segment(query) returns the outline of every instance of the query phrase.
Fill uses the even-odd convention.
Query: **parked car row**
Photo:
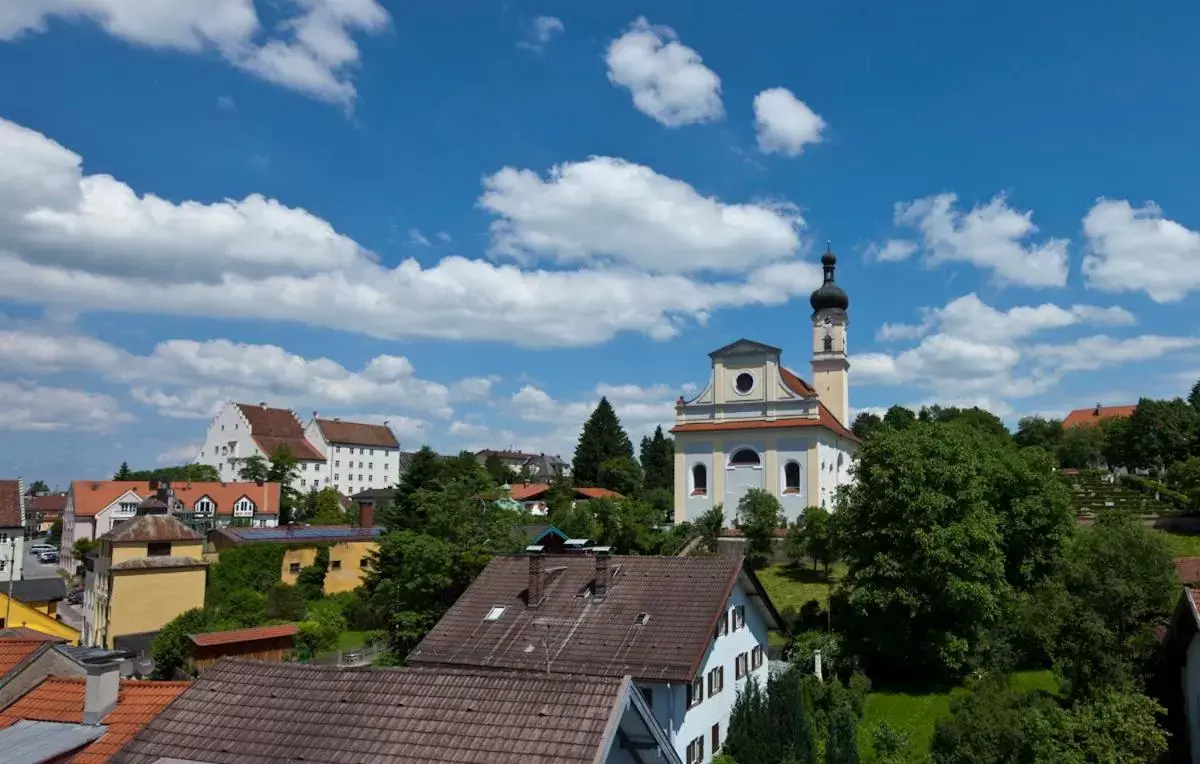
[[[31,545],[29,549],[30,554],[36,556],[39,561],[44,564],[55,563],[59,561],[58,549],[48,544],[40,543]]]

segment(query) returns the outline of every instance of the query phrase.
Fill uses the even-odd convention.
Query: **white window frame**
[[[686,751],[686,764],[700,764],[704,759],[704,734],[693,739],[688,745]]]
[[[707,677],[708,691],[707,697],[711,698],[721,693],[724,688],[724,666],[719,666],[710,670]]]
[[[736,605],[731,609],[732,621],[732,630],[735,631],[739,630],[745,627],[745,605]]]
[[[781,469],[780,478],[781,482],[780,493],[784,495],[798,495],[802,493],[803,485],[803,470],[798,460],[794,459],[789,459],[784,462]],[[787,474],[787,470],[790,465],[795,465],[797,473],[797,482],[794,488],[788,485]]]
[[[704,676],[700,675],[688,687],[688,699],[687,708],[690,709],[697,707],[702,703],[705,697],[704,690]]]
[[[749,672],[749,667],[750,657],[748,652],[743,652],[735,657],[735,681],[745,678]]]
[[[726,461],[726,468],[729,470],[746,468],[750,468],[759,470],[763,470],[763,456],[758,449],[747,445],[739,445],[729,451]],[[751,451],[758,459],[758,464],[734,464],[733,461],[734,456],[743,451]]]
[[[756,670],[762,666],[764,659],[762,645],[756,645],[752,650],[750,654],[751,660],[751,671]]]
[[[717,639],[728,634],[729,632],[729,616],[728,612],[722,612],[722,613],[718,620],[714,630],[714,639]]]

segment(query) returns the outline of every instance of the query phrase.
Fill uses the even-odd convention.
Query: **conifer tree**
[[[615,411],[607,399],[603,397],[584,425],[575,452],[572,468],[575,482],[582,486],[596,485],[599,479],[600,466],[607,460],[620,457],[633,459],[633,446],[627,434],[623,429]]]
[[[725,740],[722,745],[722,753],[739,762],[766,762],[765,735],[760,727],[766,711],[765,699],[756,679],[751,676],[737,696],[732,710]]]
[[[132,473],[127,462],[122,462],[118,471],[114,476],[113,480],[120,481],[132,480]]]
[[[830,719],[826,747],[826,764],[859,764],[859,756],[857,746],[857,719],[848,704],[842,704],[833,713]]]
[[[643,487],[647,491],[656,489],[673,490],[674,484],[674,441],[664,435],[660,425],[651,436],[643,437],[640,448],[640,462],[644,474]]]

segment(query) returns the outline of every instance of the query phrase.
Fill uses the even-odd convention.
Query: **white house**
[[[377,425],[345,421],[337,418],[318,418],[316,411],[305,430],[305,438],[324,458],[324,463],[300,464],[299,484],[300,490],[332,486],[347,496],[366,490],[394,487],[399,481],[401,473],[401,456],[400,445],[387,423]]]
[[[680,759],[690,763],[709,762],[724,741],[737,692],[751,677],[766,685],[768,631],[782,628],[781,618],[758,580],[738,557],[611,556],[603,546],[581,554],[545,555],[541,547],[530,547],[526,556],[495,557],[420,644],[406,657],[409,666],[467,667],[598,676],[631,676]]]
[[[307,471],[312,464],[323,464],[325,457],[306,439],[304,428],[291,410],[268,407],[265,403],[255,404],[227,403],[209,424],[204,443],[195,460],[196,464],[207,464],[216,468],[222,481],[231,482],[238,480],[242,462],[247,458],[256,455],[268,460],[278,447],[286,446],[298,461],[298,468]]]
[[[825,283],[812,294],[812,385],[782,365],[781,349],[742,338],[711,353],[711,373],[707,386],[691,400],[679,399],[676,406],[675,443],[675,521],[693,521],[716,504],[724,504],[727,525],[733,525],[739,501],[751,487],[771,491],[779,498],[789,522],[800,516],[806,506],[832,507],[838,486],[850,482],[850,463],[859,441],[848,428],[848,374],[850,366],[847,349],[848,297],[834,281],[836,257],[828,251],[823,258]]]
[[[23,579],[24,543],[24,526],[26,514],[25,499],[22,480],[18,479],[0,480],[0,584]]]

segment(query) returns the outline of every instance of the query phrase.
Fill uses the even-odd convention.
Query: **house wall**
[[[235,404],[229,403],[210,422],[203,445],[194,461],[198,464],[208,464],[217,468],[220,478],[224,482],[234,482],[238,480],[239,461],[255,454],[268,458],[254,442],[248,421],[243,417]]]
[[[330,452],[326,454],[327,473],[332,484],[345,495],[352,495],[364,490],[394,487],[399,481],[399,450],[377,447],[336,444],[327,446]]]
[[[827,434],[822,433],[817,451],[818,493],[817,500],[814,505],[832,509],[836,498],[837,487],[851,483],[850,468],[854,451],[854,443],[846,439],[837,437],[831,433]]]
[[[23,580],[23,566],[25,554],[24,526],[0,528],[0,582],[6,582],[10,579],[15,580]]]
[[[223,658],[228,657],[269,662],[283,662],[289,658],[294,648],[294,639],[291,635],[273,639],[220,645],[205,647],[194,647],[193,666],[198,671],[202,671]]]
[[[37,610],[14,598],[10,601],[6,594],[0,591],[0,628],[26,627],[54,637],[62,638],[74,646],[79,643],[80,633],[64,623]]]
[[[333,594],[352,590],[361,585],[363,576],[362,560],[368,557],[379,548],[376,541],[364,540],[332,544],[329,549],[329,567],[326,573],[324,588],[325,594]],[[281,581],[286,584],[295,585],[298,579],[298,572],[292,572],[293,565],[298,565],[300,569],[312,565],[315,561],[317,548],[313,546],[293,546],[288,548],[284,555],[281,570]],[[335,562],[340,563],[340,569],[334,569]]]
[[[177,616],[190,609],[203,607],[205,590],[205,568],[197,568],[122,571],[113,573],[108,612],[108,626],[103,647],[111,647],[115,638],[124,635],[157,631]]]
[[[1200,761],[1200,631],[1192,636],[1187,650],[1185,663],[1182,673],[1183,692],[1191,757],[1192,762]]]

